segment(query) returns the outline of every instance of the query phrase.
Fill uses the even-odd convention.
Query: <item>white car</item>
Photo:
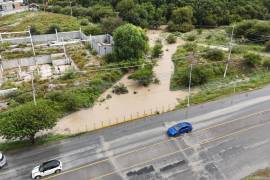
[[[42,177],[50,175],[56,173],[60,173],[62,170],[62,162],[58,160],[52,160],[45,162],[40,165],[41,166],[35,166],[37,167],[33,168],[32,173],[32,178],[35,179],[40,179]]]
[[[7,160],[5,156],[0,152],[0,168],[1,168],[7,164]]]

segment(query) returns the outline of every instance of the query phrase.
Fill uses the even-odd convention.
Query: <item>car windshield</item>
[[[175,128],[174,129],[178,131],[181,129],[181,126],[177,125],[173,127]]]
[[[39,168],[39,171],[42,172],[44,171],[44,166],[42,164]]]

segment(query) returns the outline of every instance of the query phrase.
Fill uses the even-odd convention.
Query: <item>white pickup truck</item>
[[[0,152],[0,168],[1,168],[7,164],[7,160],[5,156]]]

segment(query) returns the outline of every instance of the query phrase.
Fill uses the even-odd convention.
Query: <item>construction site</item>
[[[112,51],[112,44],[103,42],[112,42],[112,37],[108,35],[92,36],[85,36],[81,31],[67,32],[57,32],[53,34],[38,35],[32,36],[30,30],[29,31],[15,32],[4,32],[0,33],[1,43],[0,79],[0,83],[7,81],[30,81],[33,74],[41,79],[45,79],[56,78],[62,74],[69,70],[79,70],[77,66],[72,59],[67,49],[71,49],[73,47],[89,45],[94,48],[98,55],[102,56]]]

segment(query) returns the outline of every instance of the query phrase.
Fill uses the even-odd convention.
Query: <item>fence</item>
[[[112,119],[109,119],[91,123],[87,122],[85,122],[85,124],[80,126],[80,128],[72,127],[71,126],[72,129],[67,128],[63,129],[59,129],[56,131],[61,131],[61,133],[68,134],[80,134],[78,133],[93,131],[118,125],[125,123],[130,122],[144,118],[156,115],[163,113],[169,112],[175,110],[175,108],[177,104],[169,104],[171,105],[162,106],[146,110],[145,110],[142,112],[138,112],[132,113],[128,115]]]

